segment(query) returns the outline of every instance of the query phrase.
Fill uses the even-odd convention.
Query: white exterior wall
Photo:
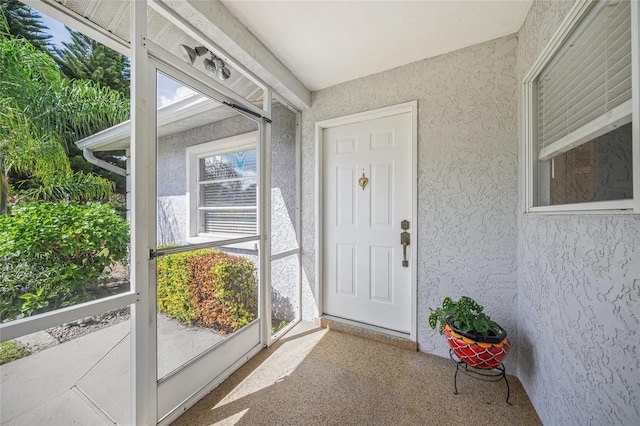
[[[523,215],[519,216],[518,306],[520,354],[518,375],[544,424],[600,425],[605,424],[640,425],[640,215]],[[519,34],[518,77],[520,83],[565,17],[573,1],[534,2]],[[524,169],[519,175],[522,182]]]
[[[314,190],[315,169],[314,122],[418,99],[418,223],[410,228],[418,247],[418,342],[420,351],[447,356],[448,347],[444,338],[428,326],[429,307],[437,307],[446,296],[469,295],[485,306],[487,312],[507,330],[514,345],[507,366],[510,372],[515,372],[518,336],[517,327],[516,257],[517,239],[517,95],[516,62],[517,37],[509,36],[355,80],[312,93],[312,109],[303,112],[303,165],[302,201],[303,253],[303,319],[314,318],[315,255]]]

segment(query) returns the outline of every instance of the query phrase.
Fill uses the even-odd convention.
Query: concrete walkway
[[[127,321],[50,348],[4,365],[0,366],[0,424],[5,425],[53,426],[58,425],[107,425],[130,423],[130,375],[131,354],[130,341],[130,322]],[[158,319],[158,363],[159,377],[166,375],[194,357],[225,338],[209,330],[186,326],[159,314]]]

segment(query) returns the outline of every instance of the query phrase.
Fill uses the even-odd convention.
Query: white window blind
[[[201,221],[200,225],[202,232],[209,233],[238,234],[253,235],[257,234],[256,159],[256,150],[251,150],[210,156],[199,159],[199,201],[198,208],[200,212]]]
[[[631,14],[629,1],[596,2],[594,8],[576,28],[536,79],[538,106],[537,126],[539,157],[543,161],[611,130],[606,128],[631,122]]]

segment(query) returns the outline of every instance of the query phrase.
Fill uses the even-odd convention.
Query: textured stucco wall
[[[272,143],[271,168],[272,172],[271,207],[271,250],[274,254],[298,248],[295,225],[295,220],[297,212],[296,199],[297,168],[296,147],[296,114],[283,106],[277,104],[272,107]],[[293,255],[271,262],[271,285],[272,311],[272,327],[277,327],[281,321],[291,321],[295,319],[299,310],[299,289],[297,281],[299,260],[297,255]]]
[[[519,377],[543,422],[550,425],[568,424],[583,425],[639,425],[640,419],[640,217],[631,215],[519,215],[518,307],[520,352],[519,359]],[[573,2],[534,2],[519,34],[518,75],[520,83],[570,9]]]
[[[418,245],[418,341],[420,350],[446,356],[448,351],[445,339],[427,326],[428,308],[438,306],[445,296],[469,295],[485,306],[487,312],[506,328],[517,348],[516,280],[517,216],[517,94],[516,61],[517,37],[508,36],[349,82],[313,93],[312,109],[303,113],[303,172],[302,195],[303,223],[303,270],[307,281],[303,289],[303,318],[310,319],[314,316],[315,254],[314,250],[315,170],[314,122],[418,99],[418,225],[411,228]],[[516,351],[509,361],[515,367]]]
[[[272,233],[271,242],[271,250],[273,254],[298,248],[295,225],[295,218],[297,213],[296,202],[296,187],[297,161],[296,154],[296,114],[278,103],[272,107],[272,143],[271,150],[272,190],[271,229]]]

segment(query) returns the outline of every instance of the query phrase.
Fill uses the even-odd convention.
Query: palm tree
[[[69,80],[63,77],[52,58],[47,54],[38,50],[26,40],[9,34],[5,20],[0,25],[0,175],[0,214],[7,213],[7,199],[11,173],[30,177],[37,187],[28,192],[31,196],[48,199],[71,198],[75,199],[106,198],[113,190],[113,183],[95,175],[72,172],[66,153],[66,148],[76,141],[129,119],[129,100],[123,94],[94,82],[85,80]]]

